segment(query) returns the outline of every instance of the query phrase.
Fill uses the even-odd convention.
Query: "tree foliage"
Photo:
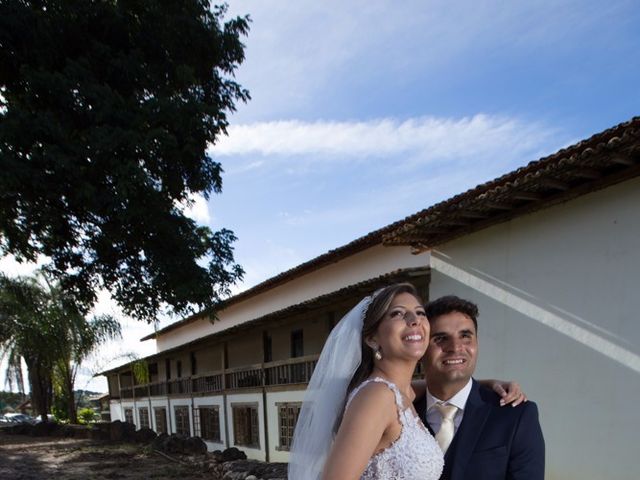
[[[79,423],[84,424],[89,424],[94,422],[100,417],[93,409],[89,407],[81,408],[78,413],[78,417]]]
[[[8,0],[0,3],[0,233],[0,255],[9,254],[30,262],[43,255],[51,261],[46,267],[85,312],[94,303],[98,289],[107,288],[126,314],[152,322],[165,303],[179,314],[214,305],[242,275],[242,268],[233,262],[233,233],[225,228],[214,232],[183,215],[194,194],[208,195],[222,191],[221,165],[207,154],[207,147],[227,131],[228,114],[235,110],[236,102],[249,100],[249,94],[232,77],[245,56],[241,37],[248,33],[248,17],[224,20],[225,7],[210,7],[209,0],[176,0],[157,2],[142,0]]]

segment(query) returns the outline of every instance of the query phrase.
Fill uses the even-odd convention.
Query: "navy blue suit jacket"
[[[543,436],[538,418],[538,409],[534,402],[529,401],[516,407],[500,407],[498,394],[480,385],[474,379],[472,388],[466,404],[463,419],[445,456],[445,465],[441,480],[544,480],[545,449]],[[415,408],[426,425],[426,396],[416,402]]]

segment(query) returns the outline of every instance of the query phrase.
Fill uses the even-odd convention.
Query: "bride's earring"
[[[383,357],[382,356],[381,349],[378,345],[374,350],[374,358],[379,361],[381,361]]]

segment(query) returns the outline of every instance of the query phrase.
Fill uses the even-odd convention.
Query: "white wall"
[[[408,247],[384,247],[377,245],[282,285],[218,312],[218,321],[212,323],[206,319],[196,320],[183,327],[171,331],[159,336],[156,340],[157,352],[163,351],[257,318],[267,314],[366,280],[404,268],[424,267],[428,262],[428,254],[411,255]]]
[[[453,293],[478,303],[480,308],[479,327],[480,350],[477,377],[516,379],[522,384],[528,396],[538,404],[547,448],[547,480],[601,480],[605,478],[635,480],[640,478],[638,431],[640,424],[640,411],[635,400],[640,390],[640,295],[638,291],[640,272],[640,179],[636,179],[462,238],[440,247],[432,255],[431,299]]]
[[[110,414],[112,422],[117,420],[124,421],[124,415],[122,405],[120,400],[110,400]]]

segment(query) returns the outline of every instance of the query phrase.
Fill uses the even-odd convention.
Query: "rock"
[[[213,460],[218,463],[222,463],[224,461],[222,451],[218,450],[216,450],[212,452],[211,451],[210,455]]]
[[[144,427],[134,432],[134,441],[141,443],[151,443],[157,436],[156,432],[149,428]]]
[[[222,461],[227,462],[237,460],[246,460],[247,458],[246,454],[242,451],[235,447],[231,447],[226,449],[222,452]]]
[[[164,451],[164,443],[169,436],[169,435],[165,433],[161,433],[154,438],[151,445],[152,447],[153,448],[157,450]]]
[[[186,438],[185,436],[177,434],[173,434],[167,437],[163,443],[163,451],[167,453],[181,454],[184,453],[184,446]]]
[[[247,480],[252,477],[263,480],[286,480],[287,476],[287,469],[288,465],[285,463],[267,463],[255,460],[236,460],[222,464],[222,478],[225,480]]]
[[[114,420],[110,425],[110,439],[113,441],[120,441],[133,440],[135,432],[135,425],[130,423],[119,421],[121,420]]]
[[[184,445],[184,453],[194,455],[200,454],[201,455],[207,453],[207,446],[205,442],[199,437],[190,437],[185,440]]]

